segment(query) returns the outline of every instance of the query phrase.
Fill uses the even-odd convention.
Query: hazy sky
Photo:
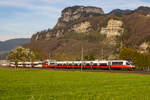
[[[12,38],[21,38],[30,37],[36,32],[44,29],[53,28],[53,27],[56,23],[58,19],[61,15],[61,11],[66,7],[77,5],[101,7],[104,11],[106,13],[110,12],[113,9],[119,8],[122,9],[134,9],[140,6],[149,6],[150,8],[150,0],[0,0],[0,40],[6,40]]]

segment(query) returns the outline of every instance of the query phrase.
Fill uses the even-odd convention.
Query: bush
[[[146,53],[141,53],[136,50],[129,48],[125,48],[121,50],[119,56],[120,59],[128,59],[134,62],[134,63],[136,67],[136,68],[141,69],[150,68],[150,54]]]

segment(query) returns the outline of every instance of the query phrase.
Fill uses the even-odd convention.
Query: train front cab
[[[112,60],[114,61],[109,61],[109,65],[111,69],[134,69],[135,68],[134,64],[130,61],[122,60]]]

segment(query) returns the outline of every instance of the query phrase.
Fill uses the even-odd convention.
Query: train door
[[[110,61],[108,63],[108,69],[111,70],[111,65],[112,65]]]

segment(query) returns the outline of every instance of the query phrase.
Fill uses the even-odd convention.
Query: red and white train
[[[43,61],[35,62],[20,62],[14,63],[16,62],[10,62],[9,66],[12,67],[25,67],[23,68],[27,67],[38,68],[44,67],[42,68],[84,68],[99,69],[134,69],[135,67],[133,63],[134,62],[132,62],[128,60],[109,60],[107,61],[51,61],[41,62]]]

